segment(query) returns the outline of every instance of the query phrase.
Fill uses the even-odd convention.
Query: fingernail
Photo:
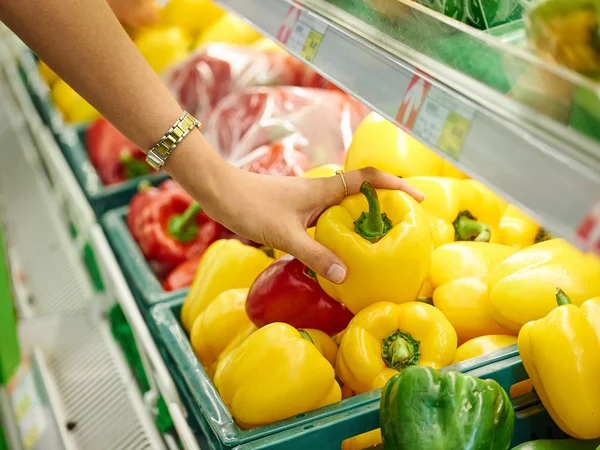
[[[346,269],[340,265],[334,262],[329,268],[326,275],[328,279],[332,282],[336,284],[341,284],[344,280],[346,276]]]

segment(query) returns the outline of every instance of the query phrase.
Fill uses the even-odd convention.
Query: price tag
[[[397,121],[431,147],[436,147],[458,161],[465,140],[467,136],[475,113],[473,109],[457,101],[440,89],[432,88],[430,83],[418,75],[414,75],[408,87],[397,115]]]
[[[39,396],[30,362],[27,358],[24,358],[21,365],[7,386],[7,391],[11,399],[13,409],[25,450],[29,450],[34,448],[48,425],[44,406]]]
[[[599,255],[600,255],[600,200],[583,219],[576,231],[576,236],[592,251]]]
[[[309,62],[313,61],[317,53],[328,27],[326,23],[306,11],[301,10],[295,6],[291,6],[278,32],[277,38],[283,44],[293,53],[296,53],[305,60]]]

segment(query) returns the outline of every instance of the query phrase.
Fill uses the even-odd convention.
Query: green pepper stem
[[[366,181],[361,184],[360,191],[366,198],[369,208],[368,213],[362,212],[360,216],[354,223],[356,233],[373,243],[379,241],[392,228],[392,224],[385,214],[381,213],[380,204],[376,190],[370,182]]]
[[[382,358],[388,366],[400,372],[407,367],[418,364],[420,357],[420,342],[407,333],[397,330],[383,339],[382,346]]]
[[[491,227],[485,223],[479,222],[467,211],[464,211],[459,213],[459,214],[453,223],[455,230],[455,241],[466,241],[489,242],[491,238]]]
[[[268,256],[272,258],[274,258],[274,250],[272,247],[266,246],[263,246],[259,247],[259,251],[260,250]]]
[[[433,305],[433,301],[432,297],[419,297],[415,300],[418,302],[427,303],[425,304]]]
[[[553,239],[553,237],[548,231],[541,227],[540,227],[537,233],[536,234],[535,241],[533,242],[537,243],[542,242]]]
[[[148,180],[144,180],[140,182],[139,181],[137,188],[137,192],[143,192],[151,188],[152,186],[151,182]]]
[[[314,342],[309,333],[302,329],[298,329],[298,331],[301,337],[306,340],[310,342],[314,345]]]
[[[168,231],[170,235],[182,242],[189,242],[196,238],[197,234],[197,226],[195,221],[196,217],[202,210],[201,206],[197,203],[193,201],[183,214],[174,216],[170,219]]]
[[[133,157],[130,151],[124,151],[119,155],[119,160],[125,169],[125,175],[127,179],[136,178],[145,175],[149,174],[149,166],[143,161]]]
[[[556,287],[555,294],[558,306],[562,306],[572,304],[572,303],[570,299],[566,293],[561,289]]]

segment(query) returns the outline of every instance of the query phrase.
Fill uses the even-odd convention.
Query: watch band
[[[157,143],[147,153],[146,161],[154,170],[160,170],[170,155],[174,150],[190,132],[195,128],[201,129],[202,124],[185,110],[182,115]]]

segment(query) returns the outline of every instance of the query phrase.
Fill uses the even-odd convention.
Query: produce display
[[[205,45],[189,55],[187,59],[169,69],[163,76],[168,87],[174,94],[180,105],[202,122],[206,122],[219,100],[234,92],[240,92],[252,87],[263,86],[278,86],[325,87],[329,85],[327,81],[299,60],[285,52],[276,52],[249,46],[242,47],[219,43]]]
[[[228,431],[264,431],[286,419],[308,420],[301,425],[283,421],[287,429],[312,430],[306,413],[320,409],[350,415],[359,407],[378,408],[379,427],[341,442],[341,450],[380,448],[387,450],[496,450],[519,449],[600,449],[600,259],[550,234],[523,210],[505,201],[481,182],[467,176],[443,158],[279,48],[240,19],[208,0],[172,0],[159,10],[156,26],[128,30],[135,44],[186,109],[203,121],[203,133],[218,153],[232,165],[256,173],[288,176],[331,177],[338,171],[373,167],[397,175],[426,195],[420,204],[404,192],[377,189],[365,181],[358,192],[324,211],[307,234],[337,254],[349,269],[346,281],[339,285],[327,281],[290,255],[234,234],[207,216],[200,205],[172,179],[152,187],[145,155],[41,62],[39,68],[64,119],[83,128],[87,155],[106,186],[140,178],[138,191],[129,201],[125,218],[130,238],[165,291],[165,303],[179,300],[172,314],[178,348],[192,359],[204,380],[188,389],[202,389],[211,402],[223,405],[217,426],[229,425]],[[597,77],[598,4],[593,1],[544,0],[524,10],[530,46],[545,57],[592,78]],[[494,5],[417,2],[481,30],[516,19],[524,13],[522,2],[507,0]],[[568,438],[524,442],[521,398],[549,417]],[[520,360],[528,378],[512,384],[464,373],[489,364],[498,355]],[[410,9],[398,0],[351,0],[394,20],[407,19]],[[145,320],[152,320],[154,310],[146,310]],[[532,430],[531,439],[547,437]],[[187,370],[176,363],[172,370]]]

